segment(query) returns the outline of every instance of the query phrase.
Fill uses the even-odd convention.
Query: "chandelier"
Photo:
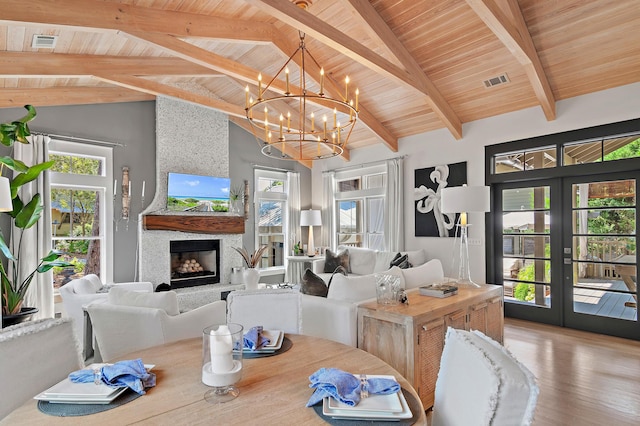
[[[359,90],[352,91],[347,75],[342,89],[335,89],[337,97],[329,97],[325,92],[325,71],[310,53],[305,44],[305,33],[299,32],[300,43],[298,47],[270,81],[265,85],[262,80],[262,74],[258,74],[257,85],[258,91],[255,100],[247,84],[245,90],[246,98],[245,111],[254,135],[261,145],[261,152],[268,157],[287,160],[308,161],[330,158],[342,154],[357,120]],[[283,87],[282,80],[286,81]]]

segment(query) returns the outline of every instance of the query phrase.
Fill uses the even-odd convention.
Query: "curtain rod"
[[[363,163],[359,164],[336,169],[323,171],[322,173],[340,172],[344,171],[353,170],[359,168],[369,167],[379,165],[385,164],[387,161],[397,159],[404,159],[407,155],[402,155],[400,156],[371,162]]]
[[[97,145],[101,145],[121,147],[126,147],[126,145],[121,143],[107,141],[103,141],[85,138],[63,135],[54,134],[50,133],[42,132],[30,132],[33,134],[37,134],[51,137],[55,139],[58,139],[73,142],[81,142],[89,144]]]
[[[257,164],[253,164],[254,169],[255,168],[272,170],[286,172],[295,172],[295,170],[280,168],[270,166],[266,166]]]

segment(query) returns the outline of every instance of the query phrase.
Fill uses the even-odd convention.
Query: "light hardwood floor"
[[[505,335],[504,344],[518,360],[528,367],[537,378],[540,390],[534,421],[534,426],[551,425],[640,425],[640,342],[564,328],[507,318],[505,322]]]

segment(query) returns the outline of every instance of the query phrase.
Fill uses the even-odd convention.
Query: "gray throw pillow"
[[[389,267],[391,268],[395,266],[397,266],[402,269],[407,269],[412,267],[408,260],[408,256],[407,254],[403,255],[401,253],[397,253],[396,255],[390,263]]]
[[[351,273],[348,250],[345,249],[334,254],[330,249],[327,249],[325,253],[325,258],[324,273],[333,273],[340,265],[345,269],[347,273]]]
[[[322,297],[327,297],[328,287],[320,277],[307,268],[303,274],[301,286],[300,291],[304,294]]]

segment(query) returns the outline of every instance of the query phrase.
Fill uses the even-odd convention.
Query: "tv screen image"
[[[168,210],[173,211],[210,212],[228,212],[229,208],[229,200],[230,178],[219,177],[200,175],[176,173],[170,172],[168,176],[167,206]]]

